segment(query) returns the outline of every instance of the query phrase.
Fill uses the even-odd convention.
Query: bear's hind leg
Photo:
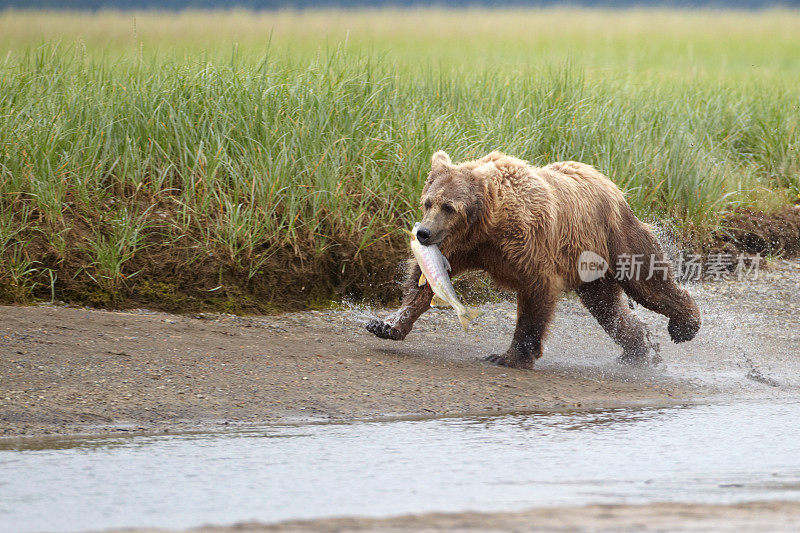
[[[617,361],[627,364],[642,364],[648,362],[649,345],[646,326],[631,310],[620,286],[616,281],[605,279],[595,281],[581,285],[576,291],[582,303],[614,341],[623,348],[623,353]]]
[[[541,357],[543,348],[543,341],[549,325],[552,320],[557,299],[557,291],[551,287],[545,285],[532,290],[518,292],[517,300],[517,324],[510,348],[504,355],[489,355],[484,360],[497,365],[515,368],[533,369],[535,360]]]
[[[668,331],[673,342],[678,343],[692,340],[700,329],[701,319],[699,308],[687,290],[682,287],[675,281],[671,269],[665,273],[659,272],[655,273],[650,280],[644,279],[629,279],[621,282],[624,291],[635,301],[646,308],[669,318]]]
[[[690,294],[671,277],[667,279],[657,280],[655,278],[648,281],[636,280],[629,280],[622,283],[625,291],[633,300],[648,309],[661,314],[669,318],[668,331],[673,342],[678,343],[692,340],[699,330],[701,323],[700,311]]]
[[[635,301],[649,310],[659,313],[669,318],[668,330],[672,340],[677,343],[691,340],[697,333],[701,324],[701,315],[698,307],[689,293],[675,281],[673,270],[652,231],[635,217],[630,209],[627,209],[626,229],[615,237],[610,244],[610,253],[612,266],[625,256],[632,261],[634,256],[638,256],[645,261],[639,272],[633,271],[620,282],[625,292]]]

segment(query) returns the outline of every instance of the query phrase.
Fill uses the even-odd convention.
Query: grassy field
[[[750,12],[541,10],[519,11],[411,11],[283,12],[277,13],[0,13],[0,300],[54,299],[105,305],[145,305],[175,310],[207,308],[260,311],[325,302],[345,295],[390,298],[396,294],[397,265],[407,249],[400,229],[418,218],[418,197],[433,151],[445,149],[456,159],[475,158],[496,148],[539,164],[571,158],[593,164],[622,186],[639,216],[664,221],[699,245],[723,223],[723,215],[740,206],[769,211],[797,200],[800,183],[800,13],[791,11]]]

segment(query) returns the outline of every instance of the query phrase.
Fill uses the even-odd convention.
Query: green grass
[[[622,186],[638,215],[669,221],[698,243],[719,225],[722,215],[739,206],[768,210],[793,201],[800,192],[800,18],[797,12],[615,11],[568,10],[496,11],[465,10],[274,13],[84,14],[6,12],[0,15],[0,298],[13,301],[54,298],[108,305],[146,304],[176,309],[223,307],[228,310],[273,309],[347,295],[394,296],[396,266],[407,248],[399,230],[418,218],[418,198],[433,151],[446,149],[454,159],[476,158],[496,148],[540,165],[569,158],[593,164]]]

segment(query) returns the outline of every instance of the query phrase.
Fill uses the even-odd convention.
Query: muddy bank
[[[452,531],[514,531],[518,532],[539,531],[734,531],[796,531],[800,526],[800,502],[756,502],[736,505],[713,505],[666,503],[642,505],[598,505],[575,507],[559,507],[535,509],[521,512],[497,513],[437,513],[381,519],[359,518],[346,518],[288,522],[271,525],[252,523],[243,523],[227,527],[203,527],[191,531],[214,533],[241,532],[286,532],[305,531],[328,532],[348,531],[369,532],[393,532],[410,531],[429,532]],[[151,532],[164,530],[141,529],[124,531]]]
[[[0,435],[87,433],[114,431],[179,431],[242,423],[254,424],[285,419],[325,419],[537,409],[675,401],[690,394],[679,383],[667,382],[647,386],[617,378],[601,379],[550,371],[522,372],[488,366],[476,360],[484,351],[477,336],[455,338],[437,333],[429,323],[412,342],[391,344],[372,337],[350,315],[341,321],[338,313],[305,313],[272,318],[213,317],[209,319],[182,317],[157,313],[125,313],[66,308],[6,307],[2,310],[0,420]],[[505,305],[492,310],[498,322],[510,322]]]
[[[484,305],[485,314],[465,336],[449,310],[434,310],[425,315],[405,342],[378,340],[361,327],[373,310],[360,308],[259,317],[219,315],[178,316],[147,311],[115,312],[63,307],[0,307],[0,436],[83,433],[180,431],[295,419],[346,419],[367,417],[576,408],[703,401],[736,397],[794,394],[800,389],[797,349],[800,344],[800,262],[779,261],[757,281],[707,283],[692,288],[703,311],[705,324],[696,340],[680,346],[669,343],[663,318],[639,309],[661,347],[662,364],[652,368],[631,368],[615,363],[619,350],[573,297],[563,298],[544,356],[533,372],[487,366],[478,358],[505,350],[513,331],[515,307],[510,301]]]
[[[313,242],[312,234],[293,246],[282,246],[267,258],[254,256],[245,260],[207,241],[205,234],[193,232],[171,235],[173,225],[165,222],[176,217],[177,207],[170,202],[147,197],[138,199],[140,203],[157,207],[145,211],[138,226],[147,228],[142,237],[142,247],[113,274],[98,269],[96,258],[89,252],[95,245],[92,225],[107,226],[113,221],[102,219],[87,225],[86,221],[98,216],[93,212],[74,212],[75,206],[65,209],[63,226],[45,232],[35,229],[22,233],[29,256],[39,258],[33,263],[20,262],[15,256],[0,257],[0,303],[24,303],[55,298],[72,304],[115,309],[147,308],[174,313],[212,311],[241,314],[261,314],[323,307],[342,298],[369,298],[387,305],[400,302],[400,288],[396,281],[401,274],[397,267],[408,257],[408,243],[403,234],[391,231],[365,248],[360,240],[323,225],[315,231],[323,233],[334,243],[321,256],[310,252],[305,242]],[[741,208],[726,215],[720,222],[719,231],[669,235],[683,252],[777,255],[794,258],[800,254],[800,206],[792,205],[770,212]],[[460,282],[460,288],[479,292],[486,284],[475,277]],[[46,240],[49,234],[64,236],[62,253]],[[22,220],[14,220],[15,225],[24,226]],[[198,241],[208,250],[199,251]],[[297,246],[304,251],[298,255]]]
[[[744,208],[738,209],[725,216],[721,224],[722,229],[715,234],[710,249],[727,251],[732,253],[743,252],[750,254],[796,256],[800,253],[800,206],[794,205],[785,207],[774,212],[767,213]]]

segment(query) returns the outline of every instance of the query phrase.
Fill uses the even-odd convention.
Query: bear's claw
[[[401,331],[378,319],[372,319],[365,326],[368,331],[380,338],[392,340],[403,340],[405,336]]]
[[[657,353],[649,357],[647,353],[643,354],[639,353],[623,352],[624,353],[617,358],[617,363],[624,365],[639,367],[652,366],[658,365],[664,361]]]
[[[701,323],[699,319],[690,319],[683,322],[679,322],[671,318],[668,324],[668,331],[673,342],[678,343],[685,342],[693,339],[696,335],[700,328]]]
[[[512,368],[527,369],[532,369],[534,361],[533,359],[510,358],[504,355],[493,354],[483,358],[484,361],[494,365]]]
[[[500,366],[505,366],[505,360],[502,356],[494,354],[493,354],[483,358],[483,361]]]

